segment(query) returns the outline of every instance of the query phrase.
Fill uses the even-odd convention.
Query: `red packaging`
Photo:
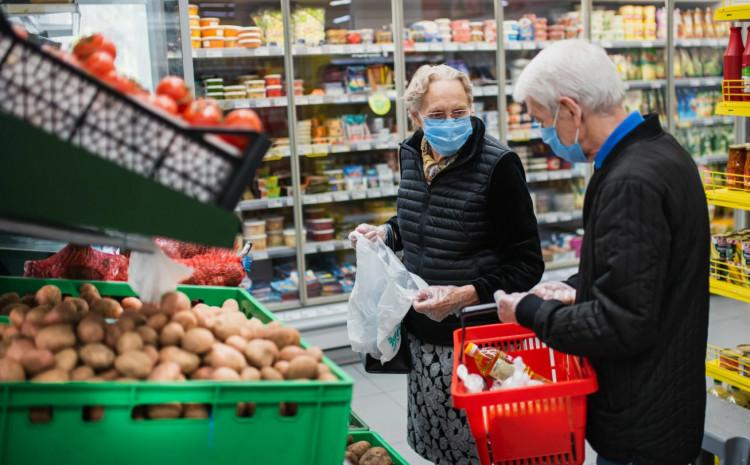
[[[42,260],[28,261],[24,264],[24,276],[42,278],[57,278],[90,280],[127,281],[129,261],[128,256],[105,253],[86,246],[68,245],[52,256]]]
[[[725,100],[734,101],[740,101],[744,99],[744,95],[740,81],[742,78],[742,56],[744,52],[744,48],[742,40],[742,27],[730,27],[730,36],[728,45],[724,55],[724,78],[723,89]]]
[[[238,286],[241,282],[244,276],[244,269],[241,263],[240,257],[228,251],[221,252],[216,251],[205,254],[199,255],[186,259],[176,259],[174,260],[192,268],[195,272],[182,284],[203,285],[233,287]]]

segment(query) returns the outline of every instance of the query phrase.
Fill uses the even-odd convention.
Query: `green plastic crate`
[[[77,382],[46,384],[24,383],[0,383],[0,464],[7,465],[75,464],[80,465],[163,465],[167,463],[206,465],[216,464],[341,465],[345,451],[338,445],[347,434],[353,381],[345,372],[327,358],[325,362],[340,381],[229,382],[195,381],[168,383],[91,383]],[[103,296],[122,297],[136,295],[126,283],[0,277],[0,293],[15,291],[21,294],[35,291],[44,284],[54,284],[60,287],[64,295],[78,295],[77,289],[82,282],[92,282]],[[201,403],[211,405],[211,416],[207,419],[135,420],[131,416],[135,406],[168,402]],[[275,318],[241,288],[180,286],[191,299],[219,305],[229,298],[237,299],[242,309],[265,322]],[[53,419],[45,424],[32,423],[29,418],[29,408],[53,406]],[[104,406],[104,417],[98,422],[83,421],[83,413],[85,406]],[[255,402],[256,408],[252,418],[237,418],[236,405],[240,402]],[[295,416],[282,416],[279,409],[282,402],[299,404]]]
[[[408,462],[395,451],[380,435],[373,431],[365,430],[351,430],[349,434],[355,442],[364,440],[370,442],[372,446],[376,446],[383,447],[390,455],[394,465],[408,465]]]
[[[362,430],[366,431],[370,429],[368,425],[353,411],[351,411],[349,421],[349,431],[357,431]]]

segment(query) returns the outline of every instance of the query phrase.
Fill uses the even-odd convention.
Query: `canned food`
[[[711,257],[712,261],[710,266],[711,276],[722,281],[726,281],[727,271],[727,267],[726,263],[727,259],[727,235],[723,234],[716,234],[712,236]]]
[[[719,356],[719,367],[735,372],[739,372],[739,357],[741,356],[740,352],[733,349],[721,349]]]

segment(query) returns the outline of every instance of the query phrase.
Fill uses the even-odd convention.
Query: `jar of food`
[[[268,86],[280,86],[282,83],[282,78],[281,74],[267,74],[264,79],[265,79],[265,85]]]
[[[217,100],[223,100],[225,99],[225,95],[223,91],[219,92],[208,92],[204,95],[208,98],[214,99]]]
[[[249,99],[262,99],[266,98],[266,90],[264,89],[248,89],[247,94]]]
[[[296,230],[294,229],[286,229],[283,231],[284,245],[287,247],[296,247]]]
[[[738,144],[729,146],[729,151],[726,172],[727,174],[726,179],[727,187],[743,189],[744,187],[744,173],[746,161],[746,148],[745,144]]]
[[[249,237],[267,234],[266,233],[266,220],[248,220],[243,223],[243,231],[245,236]]]
[[[362,37],[360,32],[355,30],[351,30],[353,31],[348,31],[347,36],[347,43],[350,44],[361,44],[362,42]]]
[[[238,47],[238,39],[235,37],[228,37],[230,38],[225,37],[224,40],[224,47],[227,48],[234,48]]]
[[[268,237],[265,233],[260,235],[257,235],[248,237],[248,239],[252,244],[252,251],[263,251],[267,250],[268,244]]]
[[[284,230],[284,216],[274,216],[266,218],[266,230],[269,232],[276,232],[276,231],[280,232]]]
[[[189,15],[189,27],[194,28],[199,28],[201,27],[200,18],[198,15]]]
[[[198,5],[190,4],[188,6],[188,12],[190,16],[198,16],[199,14],[199,9]]]
[[[219,48],[223,48],[224,44],[224,40],[223,37],[203,37],[202,41],[203,43],[203,48],[211,48],[215,49]]]
[[[313,231],[317,231],[333,229],[334,221],[332,218],[324,218],[322,219],[311,219],[306,222],[307,226]]]
[[[245,93],[247,91],[247,87],[244,85],[232,85],[230,86],[224,86],[224,91],[227,92],[241,92]]]
[[[238,30],[240,34],[245,33],[252,33],[256,34],[260,36],[262,32],[261,28],[254,26],[250,26],[248,27],[242,27]]]
[[[197,48],[195,49],[202,48],[202,40],[199,38],[191,38],[192,49],[193,48]]]
[[[329,229],[327,230],[315,230],[311,231],[312,236],[312,240],[317,242],[324,241],[330,241],[334,239],[335,233],[335,229]]]
[[[240,40],[248,39],[261,40],[262,38],[261,34],[257,33],[244,32],[240,32],[237,37]]]
[[[733,349],[721,349],[719,356],[719,367],[735,372],[739,372],[739,358],[741,354],[737,351]]]
[[[200,27],[217,26],[219,26],[220,22],[220,18],[202,17],[204,18],[200,18],[199,23]]]
[[[197,27],[192,27],[190,28],[191,38],[196,38],[200,39],[202,36],[201,32],[201,28]]]
[[[267,234],[267,245],[270,247],[280,247],[284,246],[284,236],[282,231],[269,231]]]
[[[261,45],[261,40],[259,39],[240,39],[238,42],[239,47],[248,48],[259,48]]]
[[[206,26],[200,28],[202,37],[223,37],[224,31],[221,26]]]
[[[265,80],[249,80],[244,82],[249,90],[263,90],[265,93]]]
[[[270,98],[273,97],[281,97],[283,96],[282,87],[281,85],[270,85],[266,87],[266,96]]]
[[[305,210],[305,216],[310,219],[321,219],[325,218],[327,214],[327,210],[324,208],[315,207],[317,208],[309,208]]]
[[[238,37],[241,28],[240,26],[232,25],[223,25],[219,27],[221,27],[224,33],[224,37]]]
[[[247,94],[246,91],[236,92],[229,92],[225,91],[224,94],[224,98],[227,100],[238,100],[247,98]]]

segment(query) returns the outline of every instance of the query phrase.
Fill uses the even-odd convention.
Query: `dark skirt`
[[[438,465],[478,465],[479,461],[474,440],[468,425],[464,411],[452,408],[450,392],[452,374],[453,348],[423,343],[409,333],[408,339],[412,360],[412,369],[408,376],[408,443],[414,451],[427,460]]]

